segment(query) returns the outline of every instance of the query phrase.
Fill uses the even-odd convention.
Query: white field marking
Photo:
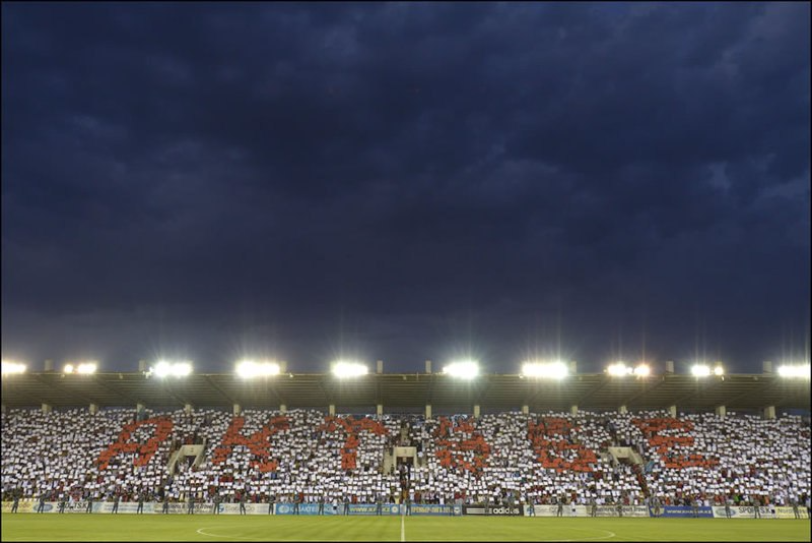
[[[547,539],[532,540],[536,541],[548,543],[562,543],[582,541],[596,541],[605,540],[617,537],[615,533],[607,530],[602,530],[594,529],[590,530],[586,529],[577,529],[573,528],[573,530],[583,531],[602,532],[607,535],[601,537],[570,539],[555,539],[551,540]],[[411,540],[416,542],[427,541],[440,541],[444,542],[455,543],[467,541],[472,541],[470,540],[435,539],[429,540]],[[525,539],[518,539],[512,541],[528,541]]]
[[[204,536],[234,540],[255,541],[264,541],[255,537],[251,537],[229,536],[211,533],[204,531],[206,527],[196,530],[196,533]],[[325,539],[297,539],[288,541],[318,542],[332,542],[339,541],[341,540]],[[285,541],[283,540],[268,540],[271,541]],[[110,541],[108,540],[97,540],[100,541]],[[34,542],[39,540],[30,540]],[[75,540],[78,541],[86,541],[84,540]]]
[[[613,533],[608,531],[600,530],[604,532],[613,535],[603,538],[568,539],[562,540],[536,540],[549,543],[562,542],[570,542],[609,539],[617,536]],[[230,539],[238,539],[243,540],[258,541],[257,539],[231,536],[225,536],[202,532],[206,528],[202,528],[196,531],[198,534],[206,536]],[[99,539],[99,540],[84,538],[79,539],[60,539],[56,541],[75,542],[85,542],[90,541],[94,542],[111,541],[110,539]],[[41,541],[41,538],[4,538],[3,541],[15,541],[20,542]],[[782,539],[773,541],[792,542],[808,542],[808,539]],[[686,540],[648,539],[646,541],[688,541]],[[466,542],[471,540],[441,540],[447,542]],[[738,542],[739,539],[720,539],[717,541],[723,541]],[[177,540],[171,539],[164,539],[167,541],[188,541],[188,539],[181,539]],[[333,541],[331,540],[297,540],[300,541]],[[436,540],[412,540],[415,541],[438,541]],[[628,537],[624,537],[624,539],[633,539]],[[641,538],[636,540],[643,541]]]
[[[255,538],[248,538],[236,536],[229,536],[211,533],[205,532],[205,526],[195,531],[200,535],[212,537],[229,539],[242,540],[255,540]]]
[[[581,541],[596,541],[608,539],[616,537],[615,533],[605,530],[595,530],[575,529],[581,531],[603,532],[605,534],[610,534],[600,537],[589,538],[567,539],[541,540],[535,540],[550,543],[563,543]],[[236,540],[257,541],[257,538],[250,538],[235,536],[228,536],[206,532],[205,527],[197,530],[197,533],[204,536]],[[401,533],[401,541],[405,543],[405,527],[404,516],[402,516]],[[469,540],[441,540],[434,539],[430,540],[413,540],[416,541],[443,541],[454,542],[471,541]],[[298,540],[301,541],[334,541],[332,540]],[[516,541],[525,541],[521,539]]]
[[[644,541],[652,541],[668,543],[687,542],[690,540],[682,539],[649,539],[633,538],[629,536],[623,536],[623,540]],[[800,541],[804,541],[808,542],[810,539],[770,539],[769,541],[791,542]],[[742,540],[740,538],[730,539],[721,539],[715,538],[707,541],[739,542]]]
[[[55,539],[52,541],[67,542],[100,542],[107,541],[105,542],[114,541],[137,541],[135,540],[112,540],[108,538],[104,539],[89,539],[84,537],[80,539]],[[3,538],[2,542],[9,541],[25,542],[34,541],[42,541],[42,538]],[[190,541],[187,539],[162,539],[165,541]]]
[[[615,533],[607,530],[593,529],[586,529],[570,528],[577,531],[602,532],[609,535],[603,537],[583,538],[576,539],[554,540],[544,540],[547,541],[559,541],[563,542],[568,541],[597,541],[601,540],[610,539],[617,537]]]
[[[84,538],[80,539],[60,539],[54,541],[75,542],[93,542],[112,541],[109,539],[101,539],[97,540],[91,539]],[[25,542],[42,541],[42,538],[4,538],[3,541]],[[776,539],[770,541],[793,542],[808,542],[808,539]],[[563,542],[585,541],[588,539],[579,539],[575,540],[536,540],[538,541],[551,543],[556,541]],[[686,540],[668,540],[646,539],[647,540],[637,539],[640,541],[688,541]],[[716,541],[740,542],[740,539],[717,539]],[[468,542],[471,540],[441,540],[445,542]],[[177,540],[171,539],[163,539],[166,541],[188,541],[188,539],[181,539]],[[228,536],[215,536],[211,534],[202,533],[201,535],[205,535],[215,537],[230,537]],[[332,541],[330,540],[296,540],[299,541]],[[436,540],[412,540],[415,541],[438,541]],[[632,539],[625,536],[624,539]],[[255,539],[250,539],[253,541],[260,541]],[[525,540],[515,540],[518,541],[527,541]]]
[[[676,540],[674,539],[649,539],[633,538],[629,536],[623,536],[623,540],[642,541],[652,541],[668,543],[689,542],[689,540],[685,539]],[[791,542],[804,541],[808,543],[809,539],[770,539],[771,542]],[[741,538],[729,539],[721,539],[716,538],[704,541],[740,542],[741,542]]]

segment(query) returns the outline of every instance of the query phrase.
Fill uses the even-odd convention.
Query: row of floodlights
[[[810,379],[810,364],[806,364],[804,365],[783,365],[778,368],[778,373],[781,377]]]
[[[63,366],[63,373],[68,374],[95,374],[98,368],[98,363],[93,361],[88,361],[86,362],[76,362],[68,363]],[[4,375],[25,373],[27,369],[26,364],[12,361],[2,360],[2,374]]]
[[[724,375],[724,370],[722,366],[717,364],[715,367],[711,368],[710,366],[702,364],[696,364],[691,369],[692,374],[697,377],[707,377],[711,375],[719,376]]]
[[[527,361],[522,366],[521,376],[528,378],[560,380],[566,378],[570,372],[570,366],[564,361]],[[245,379],[280,375],[283,366],[273,361],[242,360],[236,366],[237,375]],[[186,377],[194,371],[190,361],[172,361],[160,360],[145,373],[159,377]],[[459,360],[445,366],[442,373],[462,380],[472,380],[480,375],[480,367],[476,360]],[[623,362],[617,362],[608,366],[605,371],[609,376],[621,378],[628,376],[640,378],[648,377],[651,373],[650,367],[645,363],[629,366]],[[368,374],[369,370],[365,364],[353,361],[339,360],[332,364],[332,373],[339,378],[354,378]],[[810,379],[810,364],[786,365],[779,366],[777,371],[778,375],[785,378],[795,378]],[[725,371],[719,362],[712,367],[706,364],[694,364],[690,373],[696,377],[723,376]],[[67,363],[63,368],[64,374],[94,374],[99,367],[96,362]],[[27,368],[25,364],[12,361],[2,360],[2,375],[25,373]]]
[[[70,363],[66,364],[63,368],[63,372],[66,374],[92,374],[96,372],[98,368],[98,364],[95,362],[82,362],[80,363]]]
[[[627,365],[623,362],[617,362],[607,366],[606,373],[614,377],[634,376],[635,377],[647,377],[651,375],[651,368],[646,363],[641,363],[633,367]],[[724,369],[719,362],[713,368],[705,364],[696,364],[691,367],[691,374],[696,377],[708,377],[712,375],[719,376],[724,375]]]
[[[193,370],[192,363],[188,361],[171,362],[163,360],[159,360],[154,366],[150,368],[147,374],[150,375],[154,374],[159,377],[185,377],[191,374]]]

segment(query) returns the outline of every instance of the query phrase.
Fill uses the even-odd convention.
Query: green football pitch
[[[804,520],[698,519],[654,519],[582,518],[578,519],[469,517],[442,518],[438,517],[365,517],[216,516],[106,515],[2,514],[2,541],[344,541],[671,541],[810,541],[810,521]]]

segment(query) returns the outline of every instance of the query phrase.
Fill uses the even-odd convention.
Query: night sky
[[[490,371],[516,373],[522,360],[534,355],[577,359],[579,371],[599,371],[612,359],[676,361],[680,373],[695,359],[724,360],[729,371],[760,372],[762,361],[809,356],[810,300],[810,3],[650,4],[114,4],[2,3],[2,357],[22,359],[40,370],[44,359],[98,358],[103,369],[135,371],[139,358],[188,357],[198,370],[229,371],[240,356],[259,355],[287,360],[292,371],[320,371],[336,356],[385,361],[387,371],[423,371],[423,362],[472,355]]]

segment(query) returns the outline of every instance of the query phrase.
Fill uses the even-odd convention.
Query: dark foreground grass
[[[558,519],[554,518],[408,517],[404,520],[402,535],[401,517],[327,517],[178,515],[174,516],[150,515],[106,515],[2,514],[2,541],[13,541],[298,541],[400,541],[403,534],[405,541],[736,541],[810,541],[810,522],[806,520],[696,519],[630,519],[604,518]]]

